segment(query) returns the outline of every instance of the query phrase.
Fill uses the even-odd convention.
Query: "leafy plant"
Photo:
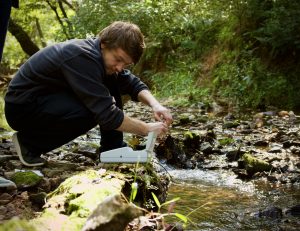
[[[158,213],[159,213],[161,208],[166,205],[171,204],[179,200],[180,198],[178,197],[171,200],[163,203],[164,204],[161,204],[155,194],[152,191],[152,195],[155,202],[158,208]],[[163,214],[159,217],[166,216],[175,216],[185,223],[186,224],[188,222],[188,218],[185,216],[179,213],[166,213],[168,214]]]

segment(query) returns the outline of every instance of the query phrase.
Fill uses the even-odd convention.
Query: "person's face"
[[[110,75],[112,74],[121,72],[123,69],[133,64],[133,62],[130,56],[127,55],[121,48],[111,49],[106,48],[102,43],[101,45],[103,58],[107,74]]]

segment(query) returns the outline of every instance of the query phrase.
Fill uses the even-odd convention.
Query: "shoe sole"
[[[34,163],[34,164],[26,162],[23,158],[21,151],[21,149],[18,141],[17,134],[18,133],[14,133],[12,137],[12,140],[15,146],[16,150],[17,153],[19,158],[23,165],[24,164],[26,166],[32,167],[37,166],[42,166],[45,164],[43,163]]]

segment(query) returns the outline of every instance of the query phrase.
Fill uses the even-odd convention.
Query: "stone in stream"
[[[172,137],[173,136],[168,136],[164,142],[159,145],[156,149],[156,153],[159,158],[160,159],[164,159],[168,162],[166,163],[169,164],[179,167],[183,167],[185,166],[186,158],[187,160],[186,155],[181,146],[179,143],[179,140]]]
[[[114,195],[109,197],[102,202],[97,207],[93,212],[88,218],[81,231],[110,231],[114,230],[116,231],[120,231],[124,230],[129,222],[135,218],[142,215],[142,210],[132,204],[129,204],[123,201],[120,195]]]
[[[263,218],[263,217],[266,218],[277,219],[281,219],[283,217],[283,213],[281,208],[277,207],[273,206],[275,207],[270,207],[262,211],[260,211],[254,215],[256,216],[254,217]]]
[[[257,172],[269,171],[272,169],[272,165],[268,163],[267,162],[254,157],[248,153],[245,153],[241,158],[238,163],[239,163],[239,167],[242,168],[246,169],[246,170],[249,175],[253,175],[254,174]]]
[[[292,215],[290,216],[300,217],[300,204],[293,206],[287,209],[285,212],[286,215]]]

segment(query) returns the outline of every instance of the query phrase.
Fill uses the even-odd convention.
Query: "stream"
[[[286,213],[287,209],[300,204],[300,184],[281,184],[280,182],[272,183],[261,180],[241,180],[232,172],[230,168],[225,169],[219,168],[213,170],[207,169],[177,169],[164,165],[166,170],[172,178],[172,183],[168,191],[168,195],[167,202],[173,198],[180,197],[175,206],[173,212],[179,213],[188,217],[190,221],[184,230],[211,230],[215,231],[248,230],[289,230],[300,230],[300,213],[296,216],[292,216]],[[282,212],[282,216],[258,216],[259,212],[270,208],[275,207],[280,208]],[[0,111],[0,127],[9,129],[2,111]],[[179,222],[179,218],[170,217],[166,217],[166,222]],[[0,107],[3,111],[3,100],[0,96]],[[145,110],[141,110],[141,115],[145,115]],[[138,110],[134,109],[131,111],[138,114]],[[162,212],[166,212],[164,206]],[[130,114],[130,110],[126,111]]]
[[[189,223],[185,230],[223,230],[221,231],[241,230],[300,230],[300,222],[299,218],[290,216],[288,217],[284,216],[280,219],[274,218],[257,218],[258,212],[274,206],[284,209],[300,203],[300,187],[291,187],[276,185],[272,185],[261,182],[251,183],[244,182],[236,178],[236,176],[227,171],[179,170],[170,170],[169,173],[172,177],[174,182],[168,191],[169,195],[167,201],[173,198],[180,197],[176,204],[174,211],[189,217],[193,223]],[[168,220],[175,221],[173,218]]]

